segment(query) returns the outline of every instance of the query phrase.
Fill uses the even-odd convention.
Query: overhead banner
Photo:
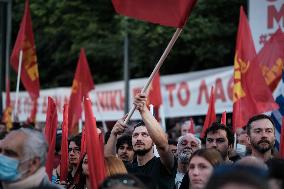
[[[214,86],[215,90],[216,105],[216,113],[221,113],[225,111],[230,112],[232,111],[233,66],[229,67],[226,67],[182,74],[169,75],[160,77],[164,114],[166,118],[200,115],[205,115],[207,111],[211,86]],[[116,120],[120,118],[124,115],[124,84],[123,80],[118,82],[114,82],[102,84],[97,84],[95,90],[88,92],[93,103],[93,111],[98,121],[105,120],[105,121]],[[58,118],[62,121],[63,104],[68,103],[70,92],[70,88],[53,88],[53,89],[40,90],[40,96],[38,100],[38,110],[36,120],[40,122],[45,122],[47,108],[48,96],[50,96],[54,99],[57,106],[58,114]],[[19,92],[18,110],[19,120],[22,121],[26,121],[32,106],[30,99],[27,92]],[[130,82],[129,104],[131,109],[133,98],[143,88],[147,78],[143,78],[141,79],[132,79]],[[15,103],[15,92],[11,92],[11,100],[14,108]],[[137,112],[133,115],[132,119],[141,119]],[[3,95],[3,102],[5,102],[5,92]]]
[[[282,0],[249,0],[249,19],[252,35],[253,37],[256,50],[258,52],[269,39],[270,37],[279,27],[284,31],[284,1]]]

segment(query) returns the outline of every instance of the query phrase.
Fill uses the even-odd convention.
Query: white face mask
[[[236,153],[242,157],[246,156],[246,146],[242,144],[237,143],[239,144],[237,144]]]

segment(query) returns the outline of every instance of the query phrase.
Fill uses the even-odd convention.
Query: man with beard
[[[155,118],[154,118],[149,110],[146,105],[147,98],[146,94],[137,94],[134,100],[134,103],[141,116],[143,121],[134,126],[134,130],[132,134],[132,144],[134,152],[137,156],[136,161],[127,167],[129,173],[140,175],[146,175],[152,178],[152,182],[155,182],[159,189],[170,189],[174,188],[174,181],[176,173],[176,166],[173,155],[169,148],[167,137],[162,128]],[[122,122],[124,118],[117,121],[116,126],[119,133],[125,132],[124,131],[127,126]],[[109,140],[105,147],[108,151],[107,154],[111,154],[111,145],[108,144],[114,144],[113,142],[114,136],[109,138]],[[153,147],[154,143],[160,156],[161,157],[155,157]]]
[[[188,174],[189,159],[192,153],[196,151],[197,149],[201,149],[201,143],[200,139],[196,137],[192,134],[190,133],[188,133],[178,138],[177,151],[177,160],[178,158],[177,172],[175,180],[175,185],[176,189],[178,189],[180,186],[183,179],[186,174],[188,180]]]
[[[273,157],[272,152],[273,147],[275,143],[275,136],[274,123],[272,119],[268,116],[263,114],[258,114],[260,115],[253,116],[248,122],[247,127],[247,131],[251,145],[252,153],[251,155],[262,159],[265,161]]]
[[[234,140],[234,136],[232,132],[229,128],[222,124],[217,122],[213,122],[211,126],[211,127],[208,128],[205,133],[205,148],[214,148],[218,150],[221,154],[224,160],[224,161],[231,162],[232,162],[229,158],[229,152],[233,147]]]

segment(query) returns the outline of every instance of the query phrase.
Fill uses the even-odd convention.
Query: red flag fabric
[[[86,152],[86,131],[85,126],[82,131],[81,146],[81,156],[83,156]]]
[[[13,127],[12,122],[12,109],[10,95],[10,84],[8,76],[6,76],[6,87],[5,85],[6,89],[6,105],[5,109],[3,113],[2,121],[6,124],[7,130],[8,131]]]
[[[209,102],[208,110],[206,116],[202,131],[200,137],[203,138],[204,138],[206,130],[210,127],[212,123],[216,121],[215,104],[215,99],[214,88],[212,85],[211,92]]]
[[[28,123],[34,123],[34,125],[36,121],[37,107],[38,104],[37,99],[34,99],[32,103],[32,107],[29,118],[27,120]]]
[[[12,52],[11,59],[11,64],[14,70],[18,73],[19,57],[20,52],[22,49],[23,53],[23,56],[20,77],[21,75],[21,80],[25,88],[28,92],[32,99],[35,99],[39,97],[39,91],[40,87],[38,67],[37,60],[36,51],[33,32],[32,29],[32,25],[29,6],[29,0],[26,0],[25,5],[25,10],[24,15],[22,19],[19,32]]]
[[[85,117],[86,137],[87,149],[88,161],[88,165],[90,177],[91,188],[98,188],[99,184],[104,180],[105,176],[105,172],[104,159],[101,144],[98,133],[97,132],[96,120],[94,116],[93,117],[92,105],[90,100],[88,97],[84,97],[84,105]]]
[[[284,117],[282,117],[282,121],[281,132],[280,141],[280,145],[279,150],[280,156],[283,160],[284,156]]]
[[[60,170],[60,181],[66,181],[68,172],[68,104],[64,104],[63,115],[62,132],[61,152]]]
[[[151,86],[149,92],[149,96],[148,94],[149,98],[150,104],[154,105],[154,107],[160,107],[160,106],[162,103],[162,99],[160,83],[160,76],[159,72],[157,72],[154,77],[151,83]]]
[[[259,62],[262,72],[263,75],[265,79],[266,83],[273,92],[281,78],[283,66],[284,58],[284,34],[281,30],[280,27],[271,37],[265,44],[264,46],[257,55],[254,61]]]
[[[45,166],[46,166],[46,172],[49,177],[50,181],[51,179],[53,167],[54,156],[56,140],[57,120],[58,122],[57,114],[56,105],[54,101],[51,97],[48,97],[48,103],[46,119],[45,136],[49,147],[48,148],[47,158]]]
[[[234,77],[233,100],[233,124],[234,132],[238,128],[245,126],[250,117],[257,114],[273,110],[278,108],[278,105],[275,103],[270,90],[266,84],[261,72],[259,65],[256,62],[252,61],[255,58],[256,54],[249,25],[245,14],[242,7],[240,9],[240,17],[237,40],[235,57],[234,66]]]
[[[225,110],[222,114],[221,120],[221,124],[224,124],[226,127],[226,112]]]
[[[78,129],[77,125],[78,121],[81,117],[82,110],[82,106],[81,104],[84,96],[86,96],[89,91],[93,89],[94,89],[94,84],[91,73],[89,68],[84,49],[81,49],[80,56],[78,61],[74,79],[73,81],[71,94],[70,97],[69,103],[68,118],[69,116],[68,122],[69,134],[76,134],[78,133]]]
[[[127,16],[135,18],[141,20],[150,22],[156,24],[178,28],[182,28],[185,24],[191,11],[195,4],[197,0],[140,0],[111,0],[117,13]]]
[[[190,118],[190,133],[195,134],[194,128],[195,126],[193,119],[194,118]]]

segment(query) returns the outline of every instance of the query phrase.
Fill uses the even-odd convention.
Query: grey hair
[[[25,128],[21,128],[17,131],[24,133],[27,137],[23,145],[24,158],[27,159],[31,159],[37,157],[40,159],[40,165],[43,166],[45,165],[48,147],[48,145],[43,134],[41,132],[31,129]]]
[[[183,138],[187,137],[192,138],[198,143],[198,148],[201,149],[201,140],[193,135],[192,133],[186,133],[186,135],[181,136],[178,138],[178,142],[177,146],[178,148]]]

